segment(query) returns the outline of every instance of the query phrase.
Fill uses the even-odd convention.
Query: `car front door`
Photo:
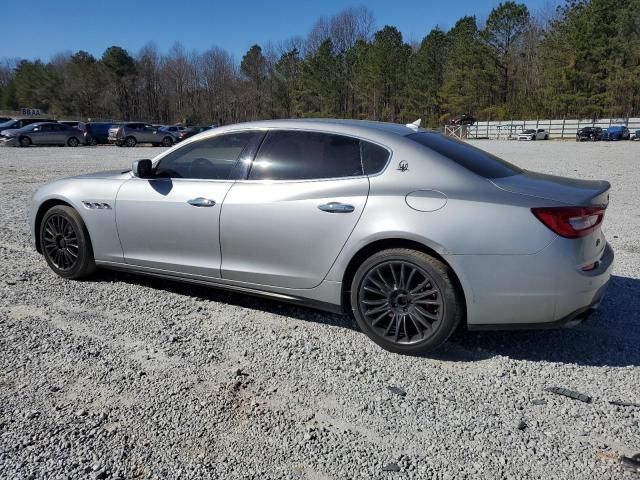
[[[116,221],[125,261],[129,264],[168,272],[216,278],[220,278],[219,216],[223,201],[234,181],[236,166],[241,160],[242,153],[256,143],[263,133],[255,132],[240,132],[220,135],[189,144],[162,157],[154,166],[152,178],[131,178],[120,188],[116,201]]]
[[[317,132],[295,131],[269,131],[251,167],[247,180],[236,182],[227,195],[221,214],[222,278],[247,283],[292,288],[313,288],[321,283],[359,220],[368,196],[369,182],[362,169],[360,140],[346,136]]]
[[[32,130],[28,135],[34,145],[41,145],[53,143],[52,140],[53,133],[52,130],[52,125],[48,124],[43,124],[35,127]]]

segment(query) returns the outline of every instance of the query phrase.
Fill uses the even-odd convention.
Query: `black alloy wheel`
[[[40,249],[50,267],[55,273],[64,278],[76,279],[88,276],[96,269],[92,248],[87,229],[80,215],[71,207],[64,205],[57,205],[48,210],[44,215],[39,227]]]
[[[358,269],[354,277],[351,288],[351,304],[354,315],[361,329],[376,343],[386,349],[396,353],[415,354],[425,353],[438,347],[448,339],[462,319],[464,312],[464,302],[454,282],[450,268],[438,260],[422,252],[408,249],[391,249],[378,252],[364,262]]]

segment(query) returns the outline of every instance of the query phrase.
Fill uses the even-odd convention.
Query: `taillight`
[[[566,238],[579,238],[588,235],[602,223],[606,207],[544,207],[542,208],[532,208],[532,213],[545,225],[554,232],[559,235]]]

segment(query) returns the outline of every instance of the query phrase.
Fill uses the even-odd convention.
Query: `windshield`
[[[0,123],[0,129],[5,129],[12,128],[12,127],[15,122],[15,120],[11,120]]]
[[[535,130],[527,129],[529,130],[524,130],[523,133],[528,134],[536,133]]]
[[[523,170],[512,164],[498,157],[464,142],[435,132],[418,132],[420,133],[411,134],[406,137],[428,148],[433,151],[446,157],[463,167],[485,178],[501,178],[521,174]]]

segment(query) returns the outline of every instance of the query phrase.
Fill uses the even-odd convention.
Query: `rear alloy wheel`
[[[19,141],[21,147],[29,147],[32,143],[31,139],[30,138],[25,136],[20,138]]]
[[[95,271],[96,267],[88,232],[82,218],[73,208],[62,205],[52,207],[45,214],[40,225],[40,244],[41,250],[49,266],[55,273],[64,278],[76,279],[88,276]]]
[[[462,299],[453,282],[451,270],[440,261],[422,252],[408,249],[391,249],[376,253],[359,267],[352,282],[351,299],[352,310],[361,329],[376,343],[385,349],[395,353],[412,354],[422,354],[433,350],[445,342],[454,331],[461,320],[464,310]]]
[[[76,147],[79,145],[79,141],[77,138],[73,137],[72,137],[68,139],[67,144],[70,147]]]
[[[125,145],[128,147],[135,147],[137,143],[136,139],[133,137],[127,137],[125,141]]]
[[[162,146],[167,147],[171,147],[173,143],[172,139],[169,137],[164,137],[162,141]]]

